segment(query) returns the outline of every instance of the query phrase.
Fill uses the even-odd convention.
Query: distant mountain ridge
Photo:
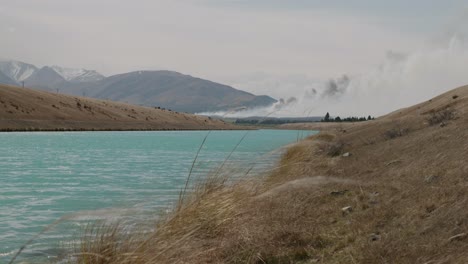
[[[84,82],[97,81],[101,80],[105,78],[106,77],[96,71],[92,70],[80,69],[69,68],[65,68],[58,66],[55,65],[51,67],[51,68],[65,79],[65,80],[73,82]]]
[[[254,107],[270,105],[277,101],[272,98],[267,96],[257,96],[234,88],[229,86],[171,71],[138,71],[128,73],[115,75],[93,83],[73,85],[62,91],[71,94],[89,96],[95,98],[119,101],[148,106],[158,106],[171,109],[178,111],[189,112],[193,113],[226,110],[242,107]]]
[[[183,112],[197,113],[204,112],[227,111],[242,107],[250,108],[268,106],[276,102],[276,100],[266,95],[259,96],[225,85],[172,71],[138,71],[114,75],[106,77],[93,70],[67,68],[56,66],[45,66],[40,69],[30,64],[12,61],[0,62],[0,70],[7,78],[0,76],[0,83],[18,85],[24,82],[26,87],[74,95],[125,102],[138,105],[166,108]]]
[[[26,82],[30,77],[34,75],[41,70],[46,71],[53,71],[67,81],[74,82],[87,82],[100,80],[106,77],[93,70],[82,69],[66,68],[58,66],[46,66],[39,68],[31,64],[18,61],[10,60],[5,61],[0,61],[0,71],[6,75],[18,84],[24,81]]]
[[[48,90],[52,88],[58,87],[64,84],[66,81],[63,77],[52,68],[47,66],[44,66],[36,71],[30,76],[26,79],[24,81],[28,86],[31,85],[38,88],[42,88]]]

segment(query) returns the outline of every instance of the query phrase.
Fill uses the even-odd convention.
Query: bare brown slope
[[[236,127],[214,119],[159,109],[131,105],[123,103],[57,94],[10,86],[0,85],[0,130],[6,131],[39,130],[147,130],[224,129],[235,129]]]
[[[258,220],[249,220],[260,225],[261,233],[268,234],[264,239],[273,240],[280,235],[282,241],[276,241],[257,250],[267,259],[285,259],[306,258],[329,263],[465,263],[468,258],[468,213],[465,209],[468,205],[468,195],[466,188],[468,181],[468,87],[465,86],[451,91],[426,102],[393,112],[374,121],[339,126],[290,148],[282,162],[282,167],[269,177],[263,201],[253,204],[261,207],[263,222],[280,222],[284,229],[264,226]]]

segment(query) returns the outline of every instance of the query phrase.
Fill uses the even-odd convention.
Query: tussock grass
[[[455,113],[452,109],[448,108],[447,108],[436,111],[432,111],[427,119],[427,120],[430,126],[435,125],[441,124],[448,121],[453,120],[455,117]]]
[[[121,261],[122,256],[117,252],[130,252],[129,244],[124,236],[123,228],[119,223],[111,225],[98,224],[88,225],[84,231],[85,236],[81,237],[81,243],[77,245],[76,253],[71,256],[75,258],[78,263],[96,263],[100,264],[111,263],[115,263]]]
[[[402,128],[398,127],[396,128],[392,128],[386,131],[385,130],[384,137],[387,139],[393,139],[404,136],[405,135],[409,133],[409,129],[405,128]]]
[[[332,142],[335,138],[336,137],[335,135],[330,133],[323,132],[318,134],[312,135],[306,138],[306,139],[311,140],[321,141],[328,142]]]

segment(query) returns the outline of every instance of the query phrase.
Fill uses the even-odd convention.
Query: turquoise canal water
[[[61,253],[59,249],[77,237],[82,227],[94,220],[112,221],[125,219],[127,223],[136,222],[142,218],[146,219],[156,217],[157,213],[170,207],[177,199],[180,190],[184,184],[197,151],[208,131],[172,131],[170,132],[72,132],[0,133],[0,263],[8,262],[21,245],[59,218],[64,219],[33,241],[20,256],[21,261],[33,262],[39,260],[52,259]],[[193,179],[200,179],[218,167],[232,151],[241,139],[246,136],[233,153],[225,167],[233,175],[245,175],[248,169],[250,175],[254,175],[273,165],[281,153],[280,148],[314,132],[283,130],[259,130],[257,131],[211,131],[194,167]]]

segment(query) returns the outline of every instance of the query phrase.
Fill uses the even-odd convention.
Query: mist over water
[[[322,116],[327,112],[334,116],[365,116],[369,115],[377,116],[427,100],[446,91],[468,84],[468,31],[457,29],[454,33],[447,34],[436,42],[428,42],[426,46],[410,53],[400,53],[396,51],[388,51],[379,66],[367,72],[356,75],[345,74],[320,82],[311,82],[301,93],[289,95],[270,107],[264,107],[233,112],[203,113],[231,117],[266,116],[288,117],[307,116]]]

